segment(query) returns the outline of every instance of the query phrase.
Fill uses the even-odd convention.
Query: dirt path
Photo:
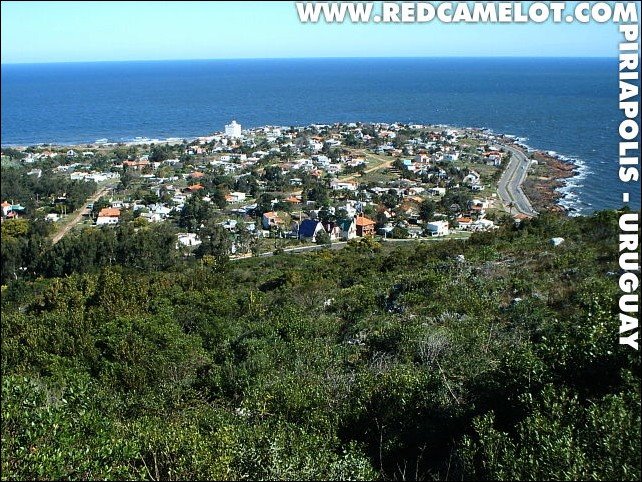
[[[77,224],[82,221],[83,215],[87,215],[92,211],[87,208],[87,204],[94,203],[109,190],[115,186],[111,184],[105,186],[84,202],[83,206],[73,214],[73,218],[59,229],[52,239],[52,244],[56,244],[58,242]]]
[[[367,174],[377,170],[383,169],[391,167],[395,159],[390,160],[383,163],[368,169],[364,170],[364,174]],[[360,176],[361,175],[357,173],[344,177],[340,178],[341,181],[348,181]]]

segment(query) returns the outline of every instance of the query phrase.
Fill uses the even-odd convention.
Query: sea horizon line
[[[521,55],[473,56],[451,55],[435,55],[423,56],[404,55],[400,56],[328,56],[306,57],[240,57],[218,58],[172,59],[134,59],[112,60],[91,60],[16,62],[0,62],[0,66],[21,66],[73,64],[95,64],[150,63],[179,62],[197,62],[256,61],[298,61],[331,60],[446,60],[617,60],[619,56],[535,56]]]

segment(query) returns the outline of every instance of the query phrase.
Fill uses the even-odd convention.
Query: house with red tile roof
[[[102,208],[99,213],[96,221],[96,225],[117,224],[119,220],[120,213],[120,209],[116,208]]]
[[[195,192],[204,189],[204,186],[199,183],[196,184],[192,185],[191,185],[186,188],[185,191],[190,192]]]
[[[283,222],[282,220],[276,212],[265,212],[262,217],[262,224],[265,229],[269,229],[273,227],[277,226]]]
[[[132,161],[126,160],[122,162],[123,167],[127,167],[136,170],[140,170],[149,165],[150,165],[150,162],[145,160],[136,160]]]
[[[299,196],[292,195],[285,199],[285,203],[286,202],[293,204],[297,204],[301,203],[301,200]]]
[[[363,237],[368,236],[374,236],[375,230],[376,222],[362,215],[358,215],[356,219],[356,232],[357,236]]]
[[[1,203],[2,213],[4,216],[8,216],[7,215],[11,209],[11,205],[12,206],[9,202],[5,201]]]

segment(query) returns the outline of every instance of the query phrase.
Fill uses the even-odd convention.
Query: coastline
[[[581,180],[584,176],[582,169],[583,165],[577,161],[552,151],[548,151],[533,148],[524,143],[526,139],[506,133],[499,133],[484,127],[458,126],[442,124],[425,124],[425,127],[474,131],[493,136],[514,148],[521,150],[527,157],[536,160],[537,164],[533,163],[524,181],[521,185],[525,195],[537,212],[544,211],[556,212],[572,216],[580,214],[580,210],[575,207],[577,195],[570,191],[574,180]],[[2,144],[2,148],[26,149],[31,146],[58,148],[90,148],[97,149],[118,146],[139,146],[152,144],[169,145],[182,144],[185,140],[189,143],[207,138],[211,135],[183,137],[151,138],[140,136],[131,139],[121,140],[99,139],[91,142],[59,143],[37,143],[25,145],[9,144]]]
[[[539,164],[532,165],[531,170],[523,185],[523,190],[537,210],[545,209],[551,211],[572,214],[575,210],[571,205],[568,198],[572,194],[563,191],[569,187],[570,181],[580,175],[579,166],[568,160],[564,160],[543,151],[533,151],[530,156]]]
[[[586,174],[586,167],[583,161],[565,156],[553,151],[548,151],[541,149],[536,149],[523,142],[528,139],[508,134],[495,133],[490,129],[482,129],[499,137],[508,145],[523,152],[525,156],[537,162],[530,166],[528,174],[521,185],[525,195],[537,212],[545,211],[561,213],[570,216],[582,214],[581,209],[578,209],[576,200],[578,196],[570,190],[575,186],[574,182],[582,180]]]

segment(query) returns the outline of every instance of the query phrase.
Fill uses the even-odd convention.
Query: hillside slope
[[[11,479],[563,479],[640,479],[640,354],[618,344],[617,213],[603,211],[589,218],[566,219],[547,214],[491,234],[474,234],[470,240],[396,246],[361,241],[343,250],[216,263],[209,260],[164,271],[142,272],[116,265],[65,277],[12,282],[2,290],[2,479]],[[556,248],[548,241],[556,235],[566,239]]]

